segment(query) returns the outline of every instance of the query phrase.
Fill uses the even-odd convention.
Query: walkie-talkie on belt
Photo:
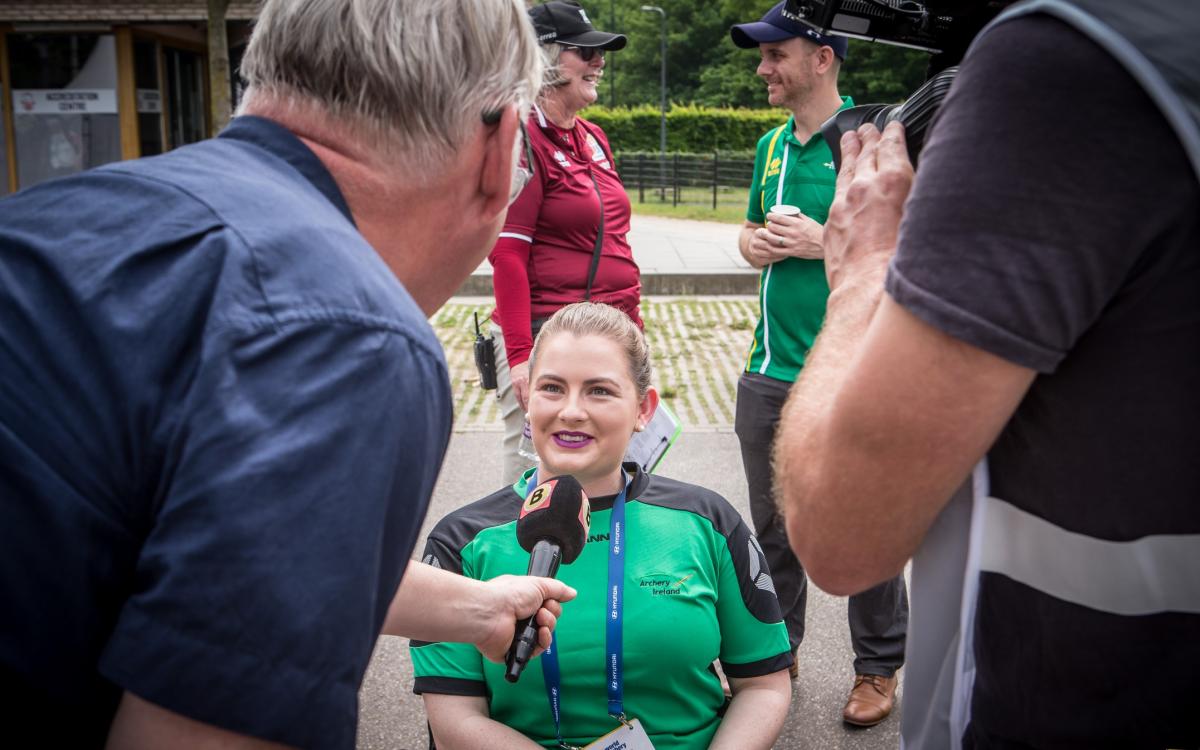
[[[497,388],[497,380],[494,341],[493,337],[484,338],[481,332],[476,311],[474,318],[476,337],[474,344],[474,359],[480,378],[480,385],[485,390],[493,390]]]

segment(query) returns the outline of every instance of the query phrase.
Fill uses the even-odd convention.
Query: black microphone
[[[516,523],[517,539],[522,548],[531,553],[526,575],[554,578],[560,564],[570,564],[577,559],[585,544],[590,523],[590,504],[579,483],[573,476],[565,475],[550,478],[538,484],[526,499]],[[515,684],[537,645],[536,612],[530,617],[517,621],[515,637],[505,657],[506,670],[504,679]]]

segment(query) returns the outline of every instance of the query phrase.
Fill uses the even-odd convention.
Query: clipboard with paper
[[[636,462],[646,473],[652,473],[663,457],[682,432],[682,427],[679,418],[663,401],[659,402],[654,415],[643,430],[634,434],[627,449],[625,460]]]

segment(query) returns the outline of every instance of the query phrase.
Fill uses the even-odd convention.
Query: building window
[[[118,160],[121,156],[119,123],[117,112],[117,71],[114,36],[110,35],[84,34],[10,34],[7,41],[12,90],[18,189],[53,178]]]
[[[140,155],[145,156],[160,154],[164,151],[163,134],[163,111],[159,70],[158,45],[152,41],[139,40],[134,42],[134,74],[140,151]]]
[[[207,134],[204,94],[204,58],[199,53],[163,46],[163,54],[168,104],[167,113],[167,127],[171,148],[177,147],[204,139]]]

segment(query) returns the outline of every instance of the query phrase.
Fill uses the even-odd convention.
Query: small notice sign
[[[13,99],[13,110],[16,115],[81,114],[117,114],[117,98],[115,89],[14,89],[12,93]]]
[[[156,89],[136,89],[137,112],[142,113],[162,113],[162,105],[160,92]]]

